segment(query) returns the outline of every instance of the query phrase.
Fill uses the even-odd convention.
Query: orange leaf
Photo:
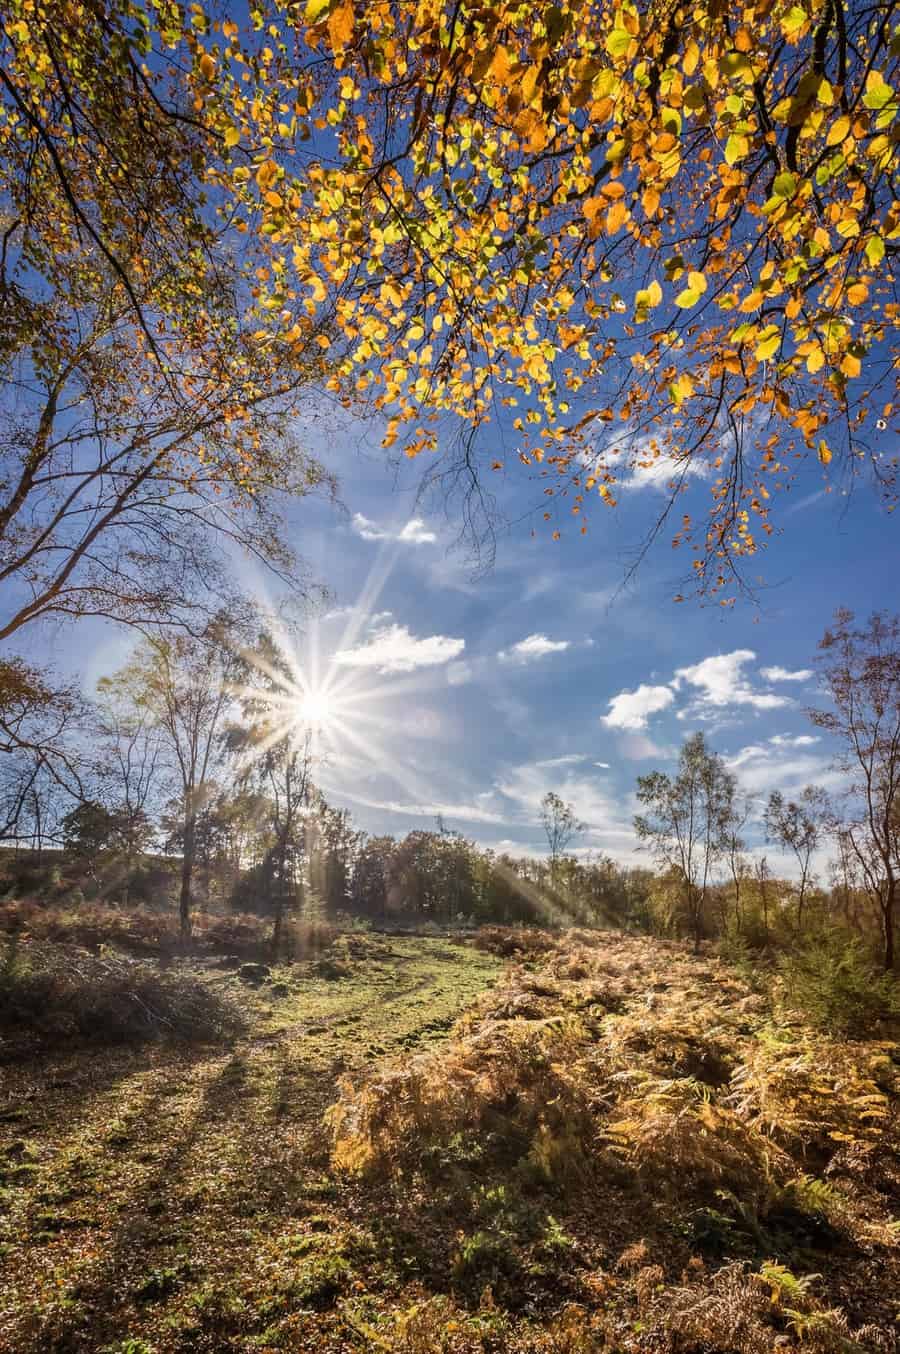
[[[351,42],[355,26],[355,18],[352,0],[345,1],[330,13],[328,20],[328,30],[332,49],[336,52],[344,50]]]

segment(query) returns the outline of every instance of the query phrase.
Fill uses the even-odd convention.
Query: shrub
[[[578,1059],[585,1049],[585,1033],[576,1021],[553,1020],[488,1022],[481,1031],[403,1064],[392,1066],[358,1089],[345,1081],[339,1099],[327,1114],[333,1137],[333,1162],[338,1169],[361,1174],[389,1173],[451,1143],[458,1134],[485,1142],[509,1161],[526,1163],[541,1174],[577,1173],[583,1162],[583,1144],[593,1132],[588,1083],[578,1075]]]
[[[875,1044],[846,1044],[807,1035],[797,1035],[769,1027],[761,1031],[755,1045],[747,1049],[743,1063],[733,1077],[731,1101],[737,1113],[791,1150],[804,1151],[811,1147],[830,1155],[842,1143],[874,1141],[880,1137],[891,1116],[891,1095],[897,1093],[897,1071],[889,1053],[894,1046]]]
[[[864,1038],[871,1035],[883,1021],[900,1016],[900,995],[896,981],[891,975],[877,972],[866,949],[859,940],[838,929],[830,929],[809,937],[794,951],[780,958],[778,966],[787,1002],[801,1012],[810,1023],[832,1034],[855,1038]]]
[[[503,958],[532,959],[541,957],[560,948],[558,939],[548,932],[536,927],[522,928],[511,928],[495,926],[486,926],[479,929],[472,942],[477,948],[497,955]]]
[[[667,1308],[660,1323],[668,1333],[691,1347],[697,1346],[753,1354],[766,1354],[780,1346],[794,1348],[794,1342],[785,1337],[790,1333],[812,1354],[861,1354],[870,1346],[867,1331],[852,1332],[844,1312],[837,1308],[826,1309],[813,1294],[818,1275],[797,1276],[782,1264],[767,1260],[757,1273],[750,1273],[741,1262],[727,1265],[701,1287],[687,1287],[676,1290],[667,1300]]]
[[[617,1103],[617,1118],[606,1127],[606,1135],[617,1152],[642,1175],[660,1182],[675,1193],[708,1194],[722,1186],[740,1193],[743,1198],[761,1201],[768,1195],[771,1173],[782,1165],[764,1139],[732,1111],[709,1101],[707,1088],[689,1077],[664,1080],[636,1072],[627,1080],[631,1093]]]
[[[178,917],[173,911],[161,912],[143,908],[120,909],[95,903],[78,905],[70,898],[68,906],[43,907],[32,901],[8,903],[0,907],[0,933],[26,932],[35,939],[71,943],[94,949],[110,946],[139,955],[174,955],[182,949]],[[192,918],[192,947],[254,960],[269,957],[271,924],[253,914],[216,915],[197,911]],[[291,920],[283,929],[281,959],[298,960],[320,953],[332,944],[337,933],[334,928],[319,921]]]
[[[73,1035],[109,1043],[168,1036],[202,1041],[241,1029],[242,1019],[236,1007],[195,976],[175,971],[163,972],[124,957],[99,956],[34,940],[18,943],[14,939],[7,942],[7,951],[0,969],[0,1030],[34,1035],[45,1041]]]
[[[373,1351],[385,1351],[389,1354],[485,1354],[485,1350],[500,1348],[491,1337],[504,1333],[507,1324],[502,1313],[491,1313],[487,1316],[473,1315],[444,1297],[438,1296],[416,1304],[406,1309],[379,1317],[378,1324],[346,1305],[341,1316],[365,1344],[360,1346]]]

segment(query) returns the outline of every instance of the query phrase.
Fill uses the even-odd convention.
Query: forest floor
[[[900,1050],[889,1040],[839,1044],[774,1018],[766,997],[717,961],[649,940],[594,933],[568,935],[516,952],[509,933],[496,933],[496,953],[440,938],[345,935],[320,959],[279,970],[255,989],[209,962],[202,976],[241,1002],[249,1028],[228,1045],[77,1046],[0,1066],[0,1351],[4,1354],[185,1354],[189,1351],[395,1351],[399,1354],[581,1354],[642,1349],[767,1354],[772,1350],[859,1351],[897,1349],[900,1282],[900,1165],[896,1116]]]

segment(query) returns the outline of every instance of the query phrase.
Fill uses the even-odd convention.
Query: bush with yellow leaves
[[[489,1137],[504,1157],[528,1161],[549,1175],[564,1166],[567,1172],[577,1171],[592,1130],[590,1087],[578,1070],[588,1042],[584,1028],[576,1019],[553,1019],[488,1021],[476,1034],[456,1039],[442,1049],[387,1068],[359,1088],[345,1081],[327,1117],[333,1136],[333,1163],[338,1170],[362,1174],[390,1173],[457,1135]]]
[[[891,1055],[897,1046],[887,1043],[844,1043],[804,1033],[767,1027],[743,1051],[743,1059],[732,1080],[731,1104],[739,1116],[791,1150],[816,1149],[829,1155],[842,1143],[876,1140],[891,1118],[891,1100],[900,1090],[900,1073]]]
[[[797,1276],[783,1264],[768,1260],[754,1273],[742,1262],[729,1263],[701,1285],[686,1286],[669,1292],[657,1315],[657,1329],[677,1338],[680,1346],[739,1351],[743,1354],[770,1354],[774,1348],[793,1349],[798,1341],[807,1354],[865,1354],[872,1350],[889,1348],[879,1331],[864,1326],[853,1333],[845,1314],[838,1308],[825,1308],[814,1293],[820,1275]]]
[[[691,1078],[662,1079],[637,1071],[615,1078],[623,1092],[615,1105],[616,1115],[606,1126],[603,1133],[618,1154],[655,1186],[682,1194],[704,1195],[717,1188],[728,1189],[759,1206],[770,1196],[773,1180],[789,1170],[789,1159],[731,1110],[712,1102],[708,1088]]]

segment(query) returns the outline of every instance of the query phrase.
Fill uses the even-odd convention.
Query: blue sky
[[[665,501],[662,487],[648,477],[621,490],[619,509],[596,508],[586,538],[572,527],[556,542],[542,519],[542,483],[509,475],[499,487],[507,516],[519,520],[499,535],[494,569],[474,578],[450,506],[415,501],[422,464],[392,470],[384,463],[377,426],[336,420],[326,435],[317,419],[310,427],[311,444],[339,474],[345,513],[310,501],[291,509],[294,543],[334,597],[309,627],[296,658],[308,681],[331,700],[320,743],[325,759],[318,775],[332,801],[348,807],[367,831],[398,833],[433,825],[435,816],[483,844],[522,853],[543,849],[538,802],[550,788],[572,802],[588,826],[578,845],[625,861],[639,860],[631,826],[636,775],[670,766],[684,737],[700,728],[731,764],[758,807],[770,789],[795,790],[812,781],[836,787],[829,748],[803,713],[817,699],[813,665],[817,642],[837,605],[867,611],[895,604],[893,522],[862,484],[846,495],[838,482],[827,495],[817,472],[786,495],[776,518],[785,531],[748,569],[749,580],[762,576],[757,605],[742,600],[732,609],[674,600],[690,561],[673,553],[665,532],[627,587],[622,582],[630,560]],[[709,486],[697,480],[684,504],[701,509]]]
[[[770,789],[797,790],[812,782],[840,788],[830,763],[833,750],[803,714],[817,697],[813,666],[817,644],[836,607],[896,608],[894,521],[861,481],[847,494],[836,481],[828,494],[816,469],[777,504],[776,524],[784,529],[747,569],[748,581],[762,580],[755,605],[745,600],[728,609],[691,599],[675,604],[691,559],[673,551],[665,529],[630,583],[622,583],[629,565],[665,502],[664,487],[649,476],[618,490],[618,508],[594,508],[587,537],[573,525],[543,523],[543,482],[504,471],[496,491],[511,525],[499,532],[495,567],[477,576],[459,538],[457,505],[416,498],[425,464],[386,465],[379,424],[319,409],[304,432],[308,447],[339,475],[342,508],[310,499],[289,506],[291,542],[331,598],[309,622],[292,655],[299,672],[326,700],[318,778],[332,802],[347,807],[367,832],[396,834],[434,826],[436,816],[483,845],[522,854],[544,850],[538,803],[549,789],[564,796],[588,825],[577,849],[610,854],[622,862],[641,863],[631,825],[636,777],[658,767],[670,770],[683,738],[700,728],[734,768],[758,812]],[[98,677],[122,663],[134,640],[128,631],[88,621],[77,632],[62,624],[29,635],[27,650],[79,675],[90,694]],[[698,477],[677,509],[701,512],[710,487]],[[236,561],[243,586],[266,597],[269,583]],[[790,863],[769,846],[770,863],[789,875]],[[759,821],[747,831],[752,846],[764,847]]]

